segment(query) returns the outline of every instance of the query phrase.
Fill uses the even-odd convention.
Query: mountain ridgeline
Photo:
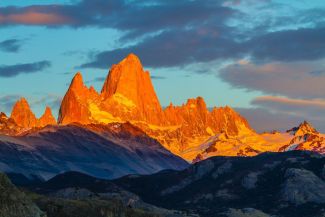
[[[170,210],[182,210],[186,212],[179,215],[168,215],[167,210],[155,209],[160,212],[159,216],[174,217],[179,216],[224,217],[253,216],[266,217],[276,216],[281,217],[323,217],[325,213],[324,207],[325,201],[325,156],[317,153],[305,151],[293,151],[280,153],[265,153],[252,157],[212,157],[194,164],[182,171],[167,170],[151,175],[129,175],[113,180],[105,180],[75,172],[69,172],[60,174],[45,182],[36,184],[29,189],[50,197],[74,200],[95,200],[114,197],[120,199],[132,207],[142,208],[155,206]]]
[[[74,76],[61,104],[57,123],[55,120],[49,107],[46,107],[43,117],[36,118],[25,99],[21,99],[14,105],[10,118],[1,112],[0,121],[0,133],[11,136],[24,135],[42,128],[48,125],[57,125],[61,127],[72,124],[79,124],[86,128],[92,124],[103,125],[115,123],[128,123],[142,130],[145,134],[161,143],[166,149],[190,162],[195,162],[213,156],[252,156],[267,151],[282,151],[298,149],[316,151],[324,154],[324,136],[313,129],[298,138],[293,134],[289,132],[278,134],[257,134],[250,126],[246,119],[229,107],[215,107],[211,110],[208,109],[202,97],[188,99],[185,104],[178,106],[171,104],[163,109],[156,94],[150,78],[149,72],[144,70],[138,56],[130,54],[119,63],[112,66],[99,94],[93,87],[87,87],[84,83],[80,71]],[[305,134],[310,136],[305,138]]]

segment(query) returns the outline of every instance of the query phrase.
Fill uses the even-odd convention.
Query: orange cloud
[[[325,100],[323,99],[295,99],[283,97],[273,96],[261,96],[254,99],[254,101],[255,103],[268,102],[278,103],[291,105],[294,106],[311,106],[325,109]]]
[[[273,116],[277,120],[283,118],[286,120],[289,118],[292,120],[306,120],[310,121],[316,125],[322,132],[325,132],[325,98],[300,99],[302,98],[291,98],[276,96],[261,96],[254,99],[251,104],[257,107],[254,108],[265,110]],[[279,122],[283,123],[283,120]],[[285,116],[288,118],[284,118]]]
[[[5,24],[16,23],[28,25],[39,25],[44,24],[48,25],[55,24],[64,24],[73,22],[69,18],[59,15],[55,14],[38,12],[32,11],[26,11],[28,12],[14,14],[2,15],[0,13],[0,24]]]
[[[219,71],[219,76],[225,81],[238,88],[242,88],[255,91],[256,90],[271,95],[279,95],[297,99],[303,99],[310,98],[308,99],[324,98],[325,88],[325,76],[322,75],[322,69],[325,68],[324,59],[317,61],[303,61],[284,63],[286,62],[274,62],[262,64],[257,64],[250,62],[241,61],[237,63],[229,65]]]

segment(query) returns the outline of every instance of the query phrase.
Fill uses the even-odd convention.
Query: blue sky
[[[0,110],[10,114],[11,107],[15,100],[21,96],[26,97],[37,115],[41,115],[47,103],[57,115],[60,100],[67,89],[72,77],[77,71],[81,71],[87,85],[94,85],[96,89],[100,89],[111,65],[117,62],[131,52],[137,54],[143,62],[144,68],[151,72],[155,88],[162,105],[175,104],[182,104],[189,98],[203,96],[209,107],[230,105],[242,113],[257,130],[284,129],[297,124],[304,119],[311,121],[320,131],[325,131],[325,70],[324,66],[325,50],[325,3],[321,1],[240,0],[208,1],[164,1],[160,0],[142,1],[119,1],[87,0],[73,1],[1,0],[0,8]]]

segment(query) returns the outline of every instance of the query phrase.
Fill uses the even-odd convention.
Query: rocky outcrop
[[[7,117],[6,113],[0,112],[0,132],[1,134],[10,135],[15,135],[22,131],[23,129],[19,126],[16,123],[12,118]]]
[[[244,188],[248,189],[252,189],[256,188],[256,185],[258,181],[258,176],[262,173],[258,172],[250,172],[250,173],[246,175],[243,179],[241,183]]]
[[[190,210],[197,211],[200,216],[208,217],[215,216],[274,216],[289,217],[296,216],[313,217],[324,216],[325,212],[324,207],[324,180],[321,179],[323,166],[325,161],[325,156],[310,152],[292,151],[293,152],[271,153],[265,153],[252,157],[212,157],[197,163],[182,171],[167,171],[147,176],[132,176],[121,178],[113,182],[119,186],[138,195],[147,202],[160,206],[185,210]],[[229,210],[230,206],[234,209]]]
[[[271,217],[271,216],[259,210],[253,209],[255,208],[251,208],[235,209],[231,208],[226,212],[223,214],[227,217]]]
[[[290,168],[286,170],[285,176],[286,180],[283,186],[282,191],[282,196],[283,200],[288,201],[294,204],[298,205],[303,204],[308,202],[321,203],[325,203],[325,182],[317,176],[312,172],[304,169]]]
[[[0,217],[44,217],[46,216],[28,197],[22,192],[17,189],[3,173],[0,173]]]

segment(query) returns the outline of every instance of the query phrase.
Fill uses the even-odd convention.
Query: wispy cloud
[[[164,76],[151,75],[151,77],[150,75],[151,79],[160,80],[166,79],[166,77]]]
[[[51,63],[48,61],[41,61],[39,62],[30,63],[11,65],[0,65],[0,77],[14,77],[20,74],[25,74],[34,73],[45,69],[51,66]]]
[[[302,108],[309,108],[307,107],[324,110],[323,111],[325,115],[325,99],[307,99],[309,100],[303,99],[295,99],[283,97],[273,96],[262,96],[255,98],[252,102],[252,104],[263,105],[270,107],[274,107],[279,105],[284,106],[286,106],[288,111],[289,110],[296,109],[297,107]]]
[[[318,76],[316,77],[321,76],[325,76],[325,70],[317,70],[309,72],[309,74],[310,74],[314,76]]]
[[[8,52],[12,52],[14,53],[19,51],[21,47],[22,41],[17,39],[10,39],[2,41],[0,43],[0,50],[3,51]]]

